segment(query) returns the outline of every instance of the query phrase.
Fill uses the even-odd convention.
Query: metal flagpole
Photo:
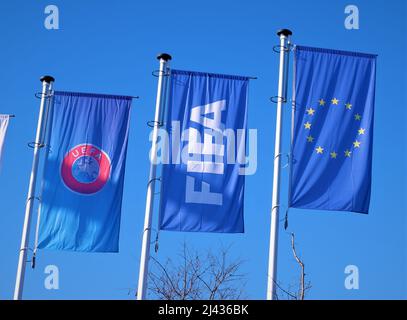
[[[150,245],[152,217],[154,200],[154,195],[156,176],[157,147],[158,131],[161,121],[160,119],[165,102],[164,95],[165,93],[163,89],[169,69],[169,60],[171,60],[171,55],[165,53],[158,55],[157,59],[160,61],[160,67],[158,77],[158,84],[156,102],[156,106],[151,151],[149,180],[147,190],[145,216],[142,244],[139,275],[137,297],[138,300],[143,300],[146,298],[148,271],[148,265],[150,253]]]
[[[280,44],[279,49],[280,55],[279,76],[276,123],[275,144],[274,164],[273,185],[271,216],[270,245],[269,250],[268,284],[267,289],[267,300],[271,300],[275,299],[277,275],[277,259],[278,241],[279,215],[280,181],[281,151],[282,118],[283,112],[283,104],[286,104],[289,58],[289,38],[293,33],[287,29],[281,29],[277,34],[280,38]]]
[[[43,134],[46,124],[44,120],[48,105],[46,101],[52,88],[52,85],[55,80],[50,76],[43,76],[40,80],[42,83],[42,91],[39,114],[36,137],[33,147],[34,150],[32,167],[27,198],[24,222],[21,242],[16,280],[14,295],[14,300],[20,300],[22,297],[24,283],[24,279],[27,260],[27,253],[29,242],[30,221],[33,209],[38,166],[40,153],[39,152],[43,145]]]

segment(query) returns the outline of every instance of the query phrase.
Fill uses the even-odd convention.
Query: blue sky
[[[344,9],[349,1],[302,1],[298,0],[270,1],[118,1],[2,1],[0,5],[0,90],[1,94],[0,113],[16,114],[9,127],[0,179],[0,299],[11,299],[13,291],[32,153],[26,143],[34,139],[39,103],[33,94],[40,90],[39,76],[51,73],[56,79],[55,88],[59,90],[132,95],[140,95],[141,99],[133,102],[123,204],[120,246],[120,254],[92,254],[40,251],[36,270],[27,269],[24,297],[30,299],[135,299],[128,289],[135,288],[137,283],[146,190],[148,175],[149,128],[145,123],[153,118],[157,79],[150,74],[158,68],[156,53],[167,52],[173,56],[172,67],[179,69],[258,76],[250,85],[249,108],[249,127],[258,129],[258,171],[246,179],[245,209],[246,234],[241,235],[200,234],[161,232],[158,259],[174,256],[184,240],[201,250],[223,244],[233,244],[232,256],[245,259],[244,271],[248,274],[247,297],[254,299],[265,299],[267,270],[275,121],[275,106],[267,99],[277,93],[278,58],[271,48],[279,42],[275,31],[283,26],[293,30],[293,43],[311,46],[376,53],[378,58],[373,165],[372,197],[369,215],[294,209],[290,211],[290,230],[296,233],[298,248],[305,262],[307,274],[313,286],[308,297],[314,299],[352,299],[407,298],[406,143],[406,86],[407,4],[401,0],[391,2],[364,0],[352,1],[360,10],[360,29],[351,31],[344,28]],[[298,270],[290,250],[289,235],[280,228],[278,274],[281,283],[289,284],[297,280]],[[45,18],[44,9],[48,4],[58,5],[60,12],[60,30],[45,30],[43,23]],[[44,289],[44,268],[52,263],[60,269],[60,290]],[[358,265],[360,275],[360,290],[346,290],[344,269],[347,265]],[[284,115],[284,151],[288,152],[290,113]],[[288,171],[284,170],[282,180],[282,204],[285,211]]]

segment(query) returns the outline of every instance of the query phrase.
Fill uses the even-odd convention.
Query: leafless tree
[[[295,234],[291,232],[291,247],[294,258],[298,264],[300,268],[300,273],[299,280],[298,284],[294,285],[289,285],[288,288],[284,288],[279,282],[275,282],[278,290],[276,294],[278,298],[284,297],[290,300],[304,300],[307,291],[311,289],[311,282],[307,281],[306,280],[305,265],[303,261],[297,253],[295,245]],[[297,287],[297,289],[294,288]]]
[[[172,259],[168,258],[164,264],[157,259],[151,256],[151,269],[149,273],[149,293],[151,298],[169,300],[218,300],[239,299],[243,298],[246,276],[240,272],[243,261],[239,259],[230,261],[229,257],[230,247],[221,247],[216,254],[209,250],[203,254],[189,248],[185,241],[176,261]]]

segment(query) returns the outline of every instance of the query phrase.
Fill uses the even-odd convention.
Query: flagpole
[[[274,166],[272,199],[271,218],[270,243],[269,252],[268,280],[267,293],[267,300],[275,300],[277,275],[277,262],[278,240],[280,197],[280,184],[281,150],[282,119],[283,113],[283,106],[286,102],[288,77],[289,55],[289,38],[293,33],[287,29],[281,29],[277,34],[280,38],[280,43],[279,50],[280,54],[279,75],[276,122],[275,141]]]
[[[37,171],[39,162],[40,152],[39,152],[43,145],[43,134],[46,124],[44,120],[47,108],[48,110],[48,105],[46,103],[49,93],[52,89],[52,85],[55,80],[52,76],[43,76],[40,80],[42,83],[42,91],[38,121],[35,141],[33,145],[33,160],[26,205],[24,222],[21,242],[16,280],[14,295],[14,300],[18,300],[22,299],[24,283],[25,272],[27,260],[27,253],[29,242],[30,223],[34,204],[37,175]]]
[[[150,161],[150,170],[147,190],[144,229],[143,234],[142,245],[138,283],[137,298],[139,300],[145,300],[146,298],[148,277],[148,265],[150,254],[151,229],[154,198],[154,194],[156,177],[157,147],[158,131],[161,121],[160,117],[165,103],[164,97],[165,93],[163,89],[166,78],[168,76],[169,62],[172,58],[169,54],[164,53],[157,56],[160,63],[160,67],[158,77],[158,83],[155,114]]]

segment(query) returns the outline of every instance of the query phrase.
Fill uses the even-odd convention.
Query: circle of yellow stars
[[[343,151],[343,156],[346,158],[351,158],[353,151],[351,150],[356,150],[360,148],[362,143],[357,138],[352,144],[353,149],[351,148]],[[330,152],[325,150],[322,146],[317,146],[315,149],[316,154],[321,155],[328,152],[331,159],[337,159],[339,155],[336,150]],[[340,100],[335,97],[330,100],[331,106],[340,106]],[[306,109],[307,115],[311,117],[315,115],[316,110],[311,107]],[[313,124],[308,121],[304,123],[304,129],[311,131],[312,125]],[[318,102],[319,106],[323,107],[327,105],[327,101],[322,98]],[[310,133],[306,138],[308,143],[313,143],[315,139]],[[344,104],[345,110],[352,110],[353,105],[348,102]],[[358,136],[365,135],[366,129],[361,127],[358,131]],[[361,121],[362,117],[358,112],[354,116],[354,121]]]

